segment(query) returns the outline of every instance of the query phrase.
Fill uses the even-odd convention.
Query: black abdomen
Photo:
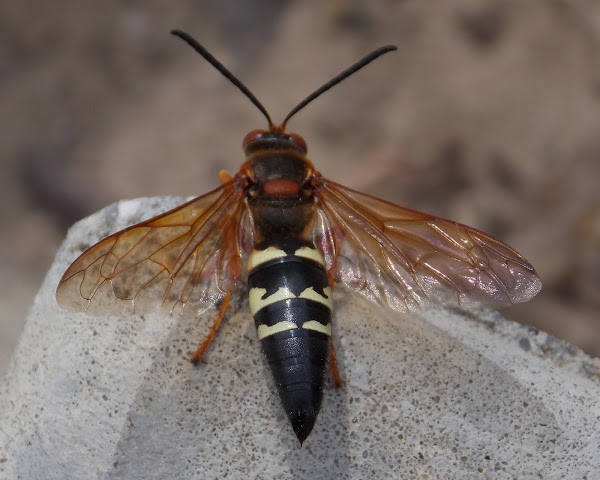
[[[277,386],[283,406],[301,443],[310,433],[320,409],[323,393],[324,378],[329,352],[329,338],[331,334],[331,319],[332,297],[322,257],[312,244],[294,239],[281,239],[255,247],[249,258],[249,280],[250,308],[255,320],[258,334]]]

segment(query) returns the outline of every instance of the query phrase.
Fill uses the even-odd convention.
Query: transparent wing
[[[241,275],[243,258],[251,244],[252,231],[242,189],[238,187],[235,179],[218,188],[159,216],[127,228],[104,239],[84,252],[66,271],[57,288],[56,297],[60,306],[73,311],[83,311],[93,314],[119,315],[148,312],[160,306],[171,312],[194,316],[217,303],[224,296],[232,282],[236,282]]]
[[[502,242],[480,231],[461,224],[395,205],[324,179],[317,177],[315,181],[315,195],[317,199],[317,220],[314,232],[315,242],[325,255],[328,268],[336,280],[358,290],[372,300],[387,304],[399,311],[416,310],[429,303],[466,308],[492,307],[498,308],[529,300],[541,290],[541,283],[533,267],[518,253]]]

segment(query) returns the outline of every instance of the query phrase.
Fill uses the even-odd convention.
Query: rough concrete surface
[[[288,479],[397,478],[545,478],[593,478],[600,469],[600,386],[597,362],[574,347],[541,332],[506,321],[496,312],[477,313],[432,309],[417,315],[402,315],[375,306],[343,289],[335,290],[335,335],[341,372],[346,382],[342,389],[326,389],[323,408],[313,432],[301,449],[285,416],[263,357],[243,293],[233,307],[210,351],[207,364],[195,367],[187,355],[204,337],[216,312],[209,312],[194,322],[157,313],[119,318],[66,313],[58,307],[53,294],[60,276],[82,249],[110,233],[180,203],[182,199],[151,198],[119,202],[76,224],[58,253],[31,310],[21,341],[0,384],[0,479],[56,479],[273,478]]]

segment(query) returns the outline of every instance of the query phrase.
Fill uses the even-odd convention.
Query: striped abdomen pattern
[[[321,405],[325,372],[329,355],[329,338],[331,334],[332,293],[328,281],[323,258],[311,243],[291,238],[282,238],[256,246],[250,255],[248,265],[249,304],[257,328],[257,332],[280,394],[281,401],[296,434],[302,443],[312,429]]]

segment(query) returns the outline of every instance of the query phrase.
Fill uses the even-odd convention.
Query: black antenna
[[[319,96],[346,78],[359,70],[380,56],[388,52],[397,50],[397,47],[392,45],[388,45],[379,48],[373,51],[347,69],[342,72],[308,96],[289,112],[278,129],[284,130],[285,126],[291,117]]]
[[[174,29],[170,33],[182,39],[204,58],[229,80],[262,112],[268,121],[270,130],[274,129],[273,123],[266,109],[243,83],[238,79],[222,64],[202,46],[192,37],[188,34],[180,30]]]
[[[170,33],[182,39],[204,58],[229,80],[261,111],[268,121],[270,131],[283,131],[289,119],[308,104],[325,92],[349,76],[356,72],[382,55],[391,51],[397,50],[397,47],[392,45],[383,46],[373,51],[326,83],[307,97],[289,112],[280,126],[275,127],[266,109],[243,83],[238,79],[222,64],[192,37],[188,34],[178,29],[173,29]]]

